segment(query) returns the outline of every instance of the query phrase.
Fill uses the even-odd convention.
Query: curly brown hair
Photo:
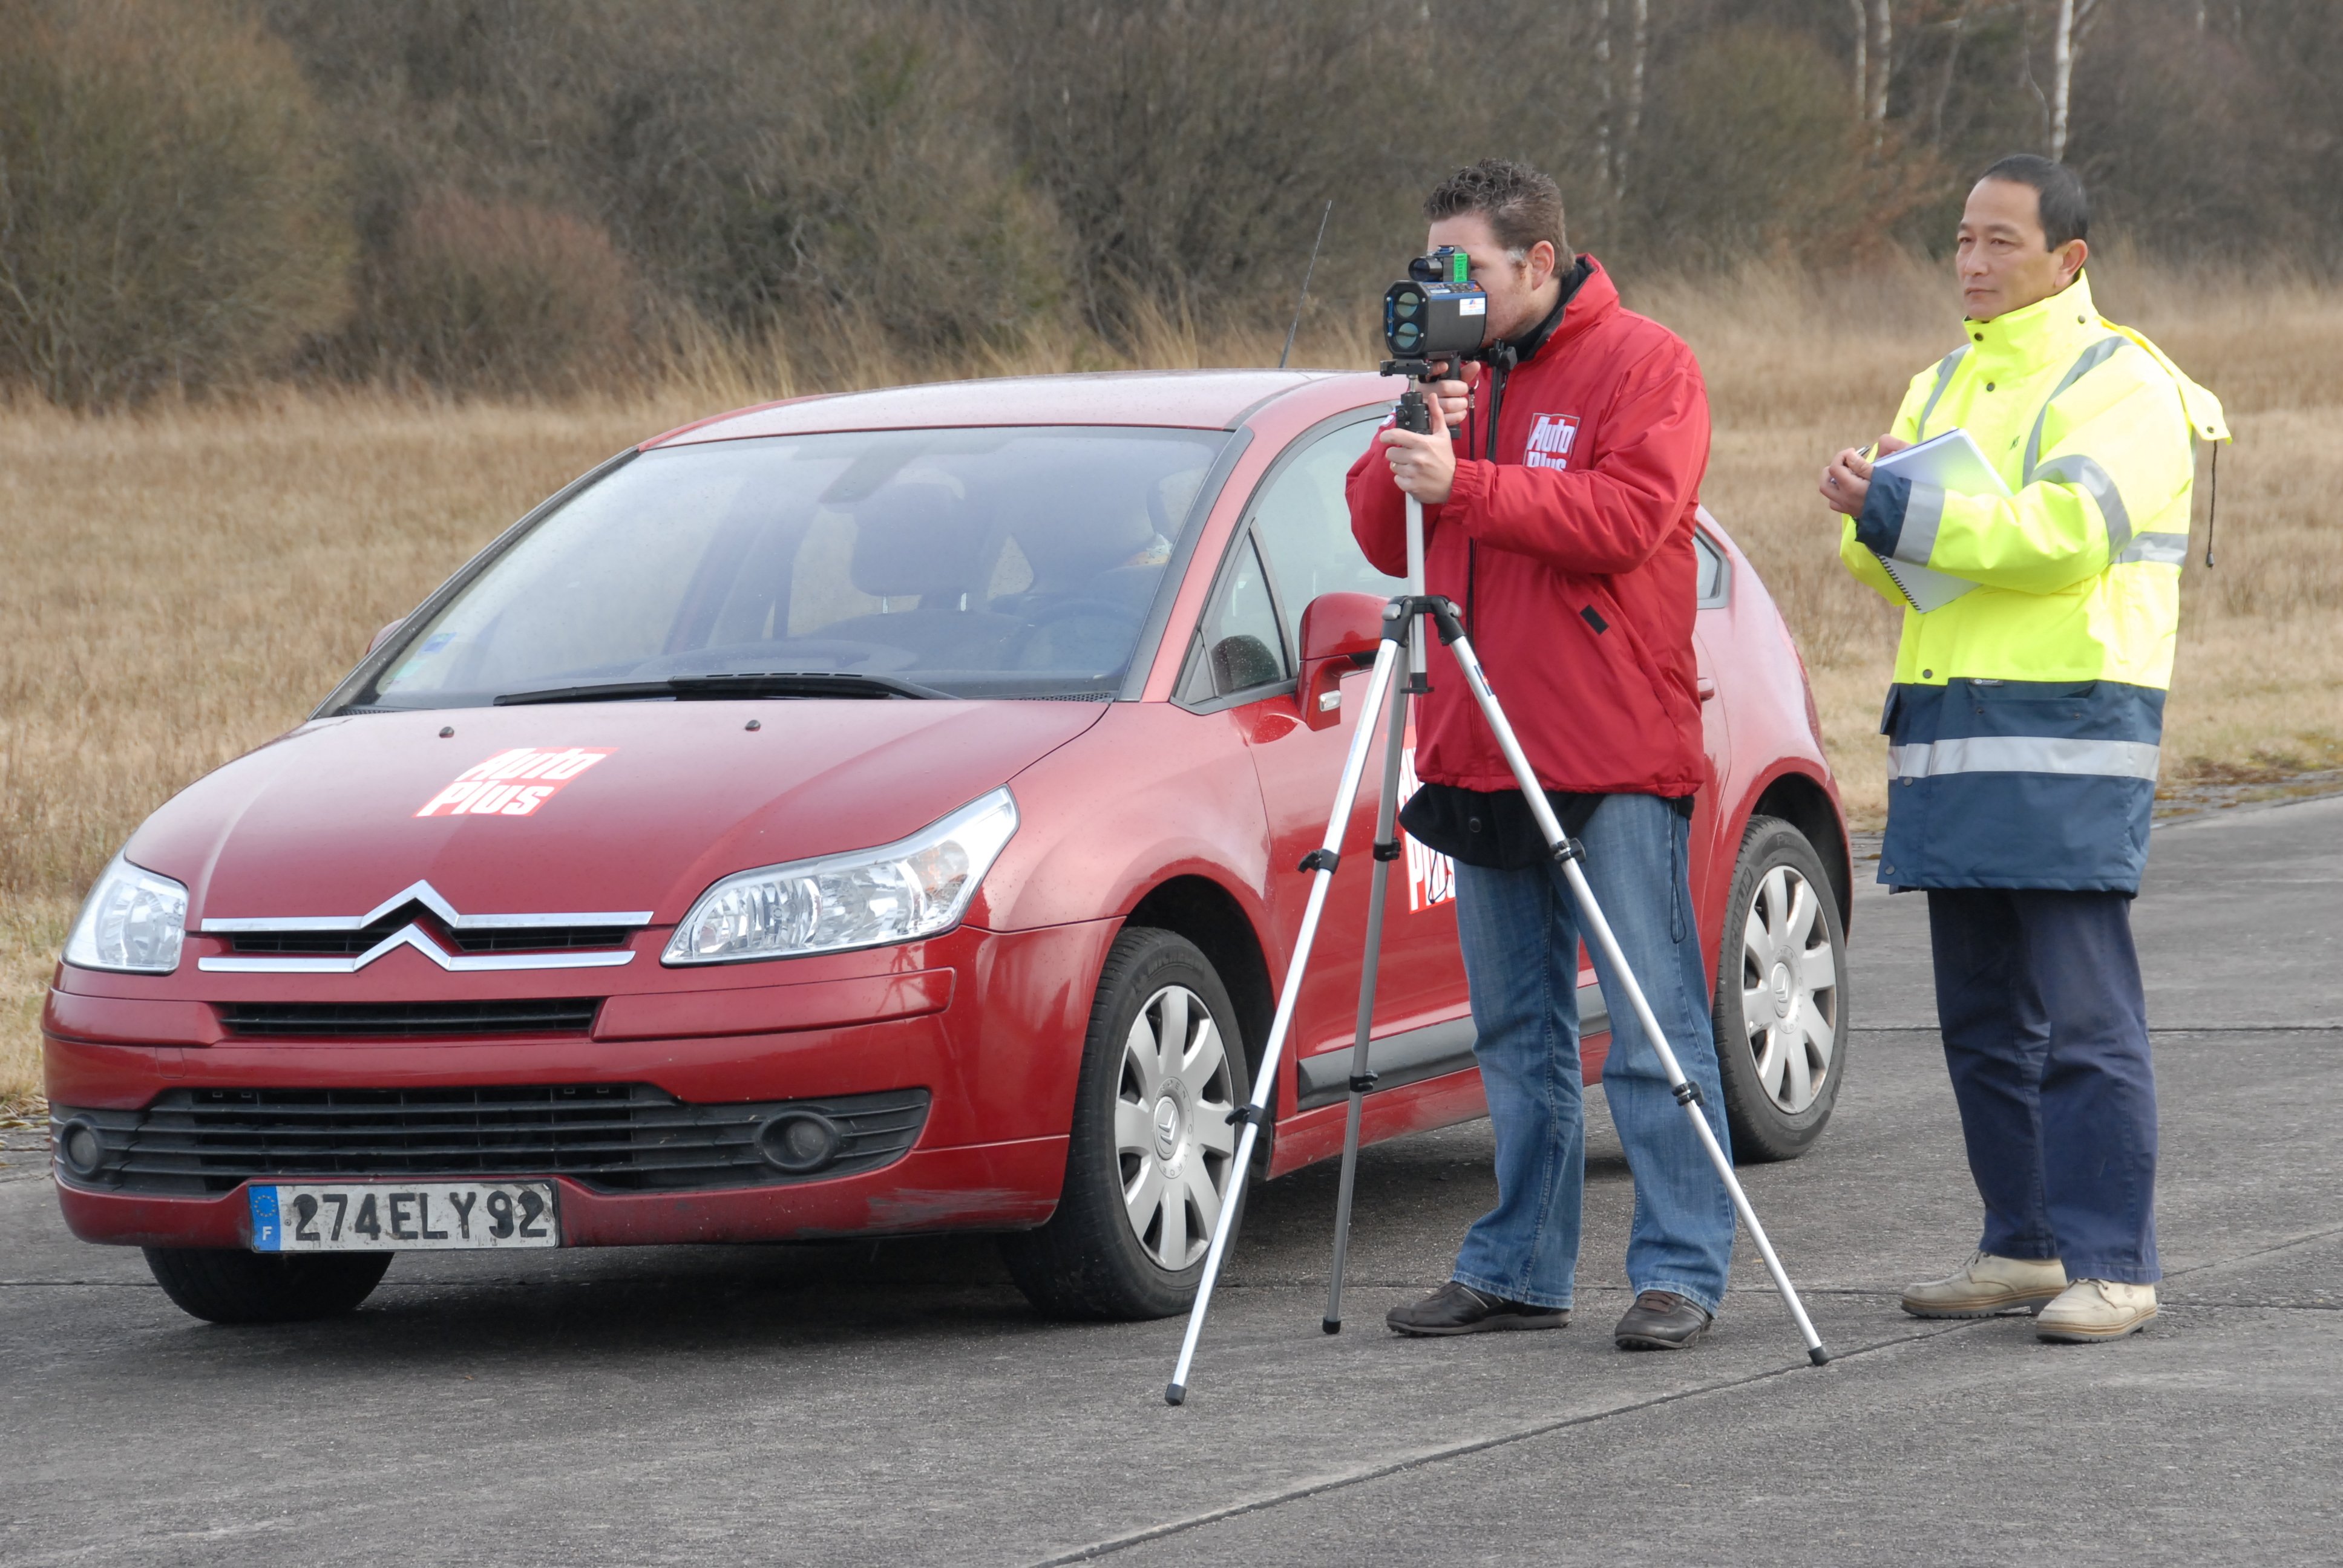
[[[1423,209],[1428,222],[1466,214],[1483,216],[1500,244],[1517,255],[1523,255],[1541,239],[1554,244],[1558,262],[1565,262],[1572,255],[1567,239],[1562,197],[1554,180],[1529,166],[1503,159],[1486,158],[1456,171],[1439,184],[1426,198]]]

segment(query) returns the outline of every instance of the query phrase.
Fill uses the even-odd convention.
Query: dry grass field
[[[144,814],[191,779],[296,723],[361,653],[374,627],[400,614],[529,504],[620,446],[692,416],[788,389],[786,367],[711,358],[643,397],[554,406],[458,406],[377,395],[270,394],[231,404],[80,417],[35,406],[0,407],[0,1110],[36,1091],[38,1001],[79,893]],[[2104,309],[2148,333],[2226,401],[2238,441],[2222,465],[2219,567],[2205,570],[2201,538],[2187,569],[2181,656],[2167,735],[2167,785],[2298,773],[2343,762],[2343,565],[2318,519],[2343,488],[2343,404],[2332,371],[2343,359],[2343,296],[2294,285],[2194,279],[2113,264],[2094,269]],[[1936,269],[1896,264],[1841,284],[1764,266],[1729,281],[1630,287],[1630,302],[1676,326],[1697,347],[1710,380],[1717,435],[1704,496],[1765,574],[1805,650],[1852,815],[1865,827],[1883,816],[1883,757],[1873,728],[1892,652],[1895,616],[1845,578],[1812,483],[1828,451],[1878,431],[1909,374],[1943,353],[1956,327],[1950,285]],[[1154,365],[1273,361],[1279,337],[1212,343],[1166,323],[1141,357]],[[1091,367],[1097,351],[1041,344],[966,373]],[[1301,363],[1366,363],[1363,338],[1303,346]],[[872,360],[866,379],[896,380],[907,368]]]

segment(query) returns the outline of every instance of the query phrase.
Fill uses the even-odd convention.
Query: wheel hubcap
[[[1796,1114],[1812,1106],[1828,1081],[1835,1057],[1838,980],[1827,922],[1815,888],[1795,868],[1777,865],[1767,869],[1753,892],[1745,918],[1742,1014],[1749,1048],[1763,1091],[1782,1111]]]
[[[1139,1010],[1124,1042],[1117,1108],[1117,1156],[1127,1221],[1141,1247],[1157,1265],[1176,1271],[1193,1264],[1206,1248],[1229,1186],[1237,1135],[1227,1115],[1234,1108],[1233,1081],[1217,1025],[1199,995],[1184,987],[1172,986],[1154,993]]]
[[[1156,1148],[1159,1158],[1169,1161],[1176,1157],[1180,1150],[1185,1118],[1178,1096],[1167,1091],[1158,1100],[1153,1119],[1156,1131]]]

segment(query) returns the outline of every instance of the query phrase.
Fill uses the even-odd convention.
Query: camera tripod
[[[1376,1081],[1370,1068],[1370,1040],[1391,862],[1400,857],[1395,814],[1410,699],[1428,692],[1424,621],[1452,651],[1575,902],[1582,923],[1618,978],[1634,1016],[1655,1050],[1674,1097],[1684,1108],[1799,1330],[1813,1365],[1830,1359],[1701,1108],[1701,1091],[1686,1078],[1578,864],[1582,848],[1565,834],[1493,690],[1453,602],[1425,592],[1423,505],[1412,496],[1406,501],[1407,592],[1386,604],[1378,647],[1322,845],[1302,859],[1300,869],[1315,874],[1262,1061],[1248,1101],[1229,1115],[1242,1126],[1228,1194],[1221,1207],[1166,1402],[1181,1405],[1261,1130],[1269,1121],[1277,1072],[1378,720],[1389,703],[1359,1004],[1352,1057],[1329,1299],[1322,1327],[1327,1334],[1338,1333],[1364,1098]],[[1398,427],[1429,434],[1433,419],[1423,388],[1433,367],[1422,360],[1393,360],[1383,371],[1411,378],[1395,417]]]

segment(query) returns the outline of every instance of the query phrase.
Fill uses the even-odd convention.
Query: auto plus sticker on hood
[[[523,747],[502,751],[464,771],[413,814],[417,817],[480,815],[526,817],[588,769],[614,751],[614,748],[566,748],[548,749]]]

